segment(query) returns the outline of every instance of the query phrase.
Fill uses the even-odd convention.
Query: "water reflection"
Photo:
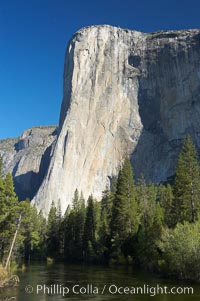
[[[134,295],[130,294],[130,289],[140,287],[147,292],[147,288],[159,286],[167,286],[169,291],[173,287],[191,286],[190,284],[181,283],[176,281],[172,281],[160,279],[154,275],[133,270],[131,267],[114,267],[114,268],[95,266],[75,265],[69,265],[59,264],[53,265],[35,264],[30,266],[29,266],[25,272],[19,274],[20,280],[20,286],[13,289],[7,290],[1,294],[0,301],[52,301],[75,300],[116,301],[130,301],[146,301],[151,299],[150,294],[138,294]],[[200,301],[200,289],[198,285],[192,285],[194,290],[194,294],[185,295],[181,294],[174,295],[171,293],[167,295],[158,294],[153,297],[154,301]],[[112,285],[112,289],[110,292],[109,289]],[[65,294],[63,294],[63,289],[65,289]]]

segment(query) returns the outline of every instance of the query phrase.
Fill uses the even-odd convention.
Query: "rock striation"
[[[11,171],[14,179],[15,189],[18,196],[20,200],[27,198],[32,199],[35,194],[40,186],[43,179],[47,171],[49,164],[51,156],[51,150],[57,136],[57,131],[55,126],[49,127],[36,127],[26,130],[19,138],[11,139],[0,140],[0,154],[2,155],[3,161],[4,173],[6,174]]]
[[[136,177],[143,173],[146,179],[156,182],[163,181],[174,174],[174,167],[178,152],[186,133],[190,133],[199,148],[200,146],[200,30],[164,31],[148,34],[105,25],[88,27],[80,30],[70,40],[66,53],[64,73],[63,98],[57,139],[47,173],[33,201],[36,206],[48,213],[52,200],[56,203],[60,201],[63,213],[71,201],[76,188],[83,193],[86,198],[92,193],[98,200],[101,196],[102,192],[109,183],[111,178],[117,174],[125,156],[130,156]]]

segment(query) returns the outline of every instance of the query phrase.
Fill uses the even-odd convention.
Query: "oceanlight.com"
[[[27,294],[46,295],[59,295],[63,297],[69,295],[102,295],[106,294],[113,295],[148,295],[152,297],[159,295],[193,295],[194,291],[192,287],[181,286],[177,287],[176,286],[172,287],[164,286],[160,286],[158,283],[155,287],[148,284],[144,284],[143,286],[122,286],[114,284],[106,284],[102,286],[98,286],[91,284],[79,285],[81,284],[75,284],[71,287],[60,284],[55,284],[49,285],[43,284],[39,284],[34,287],[30,285],[26,286],[25,290]]]

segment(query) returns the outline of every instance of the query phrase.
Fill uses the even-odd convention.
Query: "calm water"
[[[187,283],[174,282],[160,279],[154,275],[133,271],[132,268],[120,267],[109,268],[107,267],[70,265],[58,264],[54,265],[35,264],[28,267],[24,273],[18,273],[21,281],[19,287],[13,290],[8,290],[1,293],[0,301],[5,301],[14,296],[10,301],[47,301],[74,300],[116,301],[128,300],[145,301],[149,300],[162,301],[200,301],[200,286]],[[173,294],[163,295],[159,294],[152,297],[148,295],[119,294],[118,292],[115,293],[115,288],[123,288],[128,291],[127,286],[133,291],[133,287],[144,287],[146,284],[146,290],[151,287],[155,287],[158,285],[161,287],[167,286],[169,291],[173,287],[193,286],[194,294],[184,295],[171,295]],[[61,295],[64,286],[66,291],[69,289],[69,293],[64,296]],[[47,295],[47,287],[50,291],[51,295]],[[109,288],[114,294],[115,295],[109,294]],[[78,293],[80,288],[82,293]],[[153,289],[151,289],[152,294],[154,294]],[[103,293],[102,291],[105,286],[105,290]],[[46,287],[46,293],[43,291]],[[26,288],[29,293],[28,294],[25,290]],[[86,288],[88,284],[90,288]],[[72,291],[74,286],[74,294]],[[84,293],[86,289],[87,294]]]

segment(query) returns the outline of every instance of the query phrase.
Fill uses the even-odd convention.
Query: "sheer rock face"
[[[47,171],[49,164],[51,151],[51,147],[56,138],[56,127],[36,127],[24,131],[20,138],[0,140],[0,152],[2,156],[3,160],[4,173],[6,174],[11,171],[14,179],[15,189],[17,194],[21,200],[28,198],[32,199],[39,187]]]
[[[48,212],[52,201],[56,203],[60,200],[63,213],[71,201],[76,188],[83,193],[86,198],[92,193],[98,200],[109,181],[110,177],[116,176],[125,156],[130,155],[133,164],[136,177],[143,173],[147,179],[156,182],[163,181],[174,173],[174,167],[179,148],[186,133],[190,133],[200,148],[200,126],[200,30],[173,31],[148,34],[106,26],[94,26],[82,29],[73,36],[68,46],[66,54],[64,77],[64,93],[60,117],[59,134],[47,174],[33,202],[38,208]]]

